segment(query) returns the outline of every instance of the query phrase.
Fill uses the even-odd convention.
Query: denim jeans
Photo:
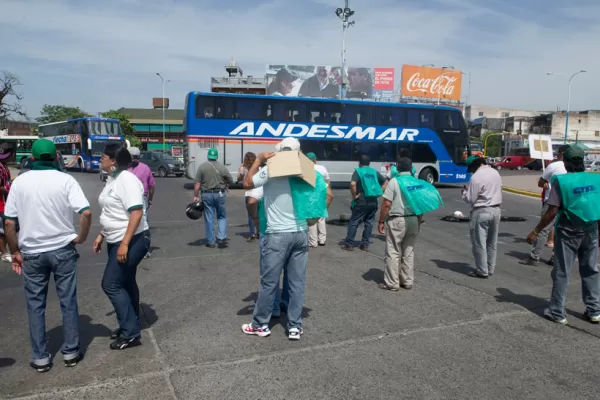
[[[373,204],[360,205],[356,205],[352,210],[351,218],[348,224],[347,235],[345,242],[345,246],[353,246],[355,237],[360,223],[364,223],[361,245],[365,246],[369,245],[373,227],[374,220],[378,209],[378,203],[371,203]]]
[[[140,331],[139,314],[139,289],[136,280],[137,267],[146,254],[150,246],[150,236],[148,230],[134,235],[129,245],[128,251],[127,260],[124,264],[120,264],[117,260],[117,252],[121,242],[111,243],[107,243],[108,259],[102,281],[102,288],[110,300],[115,310],[122,338],[129,339],[137,338],[141,335]]]
[[[256,233],[256,227],[255,227],[253,219],[250,216],[249,211],[248,213],[248,217],[249,231],[251,235],[255,235]],[[247,195],[245,198],[246,209],[248,206],[248,202],[249,198]]]
[[[287,309],[288,322],[287,326],[288,330],[295,327],[300,329],[302,325],[302,311],[304,304],[306,273],[308,258],[308,240],[307,231],[301,232],[279,233],[271,233],[264,235],[264,241],[262,253],[262,262],[261,285],[254,311],[252,324],[256,329],[268,324],[272,316],[273,307],[279,287],[279,282],[282,271],[286,273],[288,278],[283,280],[288,282],[289,289],[283,291],[289,293],[289,303]]]
[[[543,250],[547,241],[549,233],[554,229],[554,224],[555,226],[556,216],[549,225],[544,228],[540,231],[533,244],[530,254],[531,259],[539,261]],[[541,215],[543,216],[545,214],[549,207],[547,204],[543,204]]]
[[[216,239],[222,240],[226,239],[227,222],[226,211],[226,196],[225,192],[217,193],[206,193],[206,192],[201,195],[205,206],[204,211],[205,231],[206,239],[208,244],[216,244]],[[215,240],[214,225],[214,217],[216,213],[218,224],[218,235]]]
[[[287,272],[284,268],[283,281],[283,289],[280,289],[280,284],[278,279],[277,284],[277,290],[273,304],[272,317],[280,317],[281,308],[287,310],[289,303],[289,284],[287,278]],[[262,235],[259,240],[260,268],[260,272],[261,278],[264,273],[263,252],[265,240],[266,240],[265,235]]]
[[[475,259],[476,271],[479,275],[488,276],[494,274],[495,270],[497,255],[497,244],[499,225],[501,218],[501,209],[498,207],[481,207],[483,208],[472,209],[470,217],[470,235],[472,246],[472,251]]]
[[[25,291],[29,321],[30,339],[32,350],[31,360],[34,364],[42,366],[51,362],[51,356],[46,349],[46,330],[45,319],[46,303],[50,273],[54,275],[55,282],[63,319],[63,332],[64,340],[61,351],[65,360],[75,359],[79,354],[80,348],[79,335],[77,293],[77,262],[79,255],[74,245],[70,244],[60,249],[38,254],[23,254],[23,274],[25,282]]]
[[[596,228],[587,231],[571,229],[558,226],[555,232],[555,258],[551,275],[553,281],[553,285],[549,309],[554,317],[561,319],[566,318],[565,307],[569,279],[575,258],[579,259],[579,270],[582,286],[582,296],[588,315],[600,315],[600,273],[597,265],[598,251],[598,232]]]

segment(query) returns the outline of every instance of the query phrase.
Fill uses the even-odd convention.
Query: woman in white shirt
[[[238,171],[237,182],[243,182],[248,171],[256,159],[256,154],[252,152],[247,152],[244,157],[244,160]],[[248,214],[248,219],[249,229],[250,235],[248,239],[249,242],[256,240],[257,236],[256,227],[253,220],[250,215],[250,211],[248,209],[248,202],[250,197],[250,191],[245,191],[245,202]]]
[[[139,320],[139,291],[136,280],[137,267],[148,251],[150,244],[149,228],[144,218],[143,183],[132,173],[127,171],[132,161],[129,151],[119,144],[108,144],[104,150],[100,167],[109,174],[106,184],[98,199],[102,209],[100,219],[102,230],[94,242],[93,247],[94,252],[99,253],[103,242],[107,241],[108,260],[106,265],[102,282],[102,288],[112,303],[115,310],[119,326],[110,337],[116,340],[109,345],[112,350],[120,350],[141,344],[141,330]]]

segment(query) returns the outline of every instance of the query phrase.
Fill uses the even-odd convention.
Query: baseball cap
[[[299,151],[300,149],[300,143],[297,139],[292,137],[288,137],[288,138],[283,139],[281,143],[280,144],[280,149],[283,150]]]
[[[466,165],[469,166],[477,159],[481,158],[477,156],[472,156],[474,155],[470,156],[466,159]]]
[[[571,146],[563,152],[563,159],[566,161],[572,161],[579,160],[577,159],[583,160],[585,155],[584,150],[576,146]]]
[[[35,141],[32,147],[32,155],[35,160],[43,160],[45,155],[49,156],[48,160],[55,160],[57,152],[55,144],[51,141],[46,139],[40,139]]]
[[[215,148],[210,148],[208,151],[208,159],[211,160],[217,160],[218,158],[218,150]]]
[[[314,161],[316,161],[317,157],[315,153],[314,152],[310,152],[306,154],[306,157],[311,160]]]
[[[128,149],[132,157],[139,157],[141,153],[139,148],[135,147],[132,147]]]

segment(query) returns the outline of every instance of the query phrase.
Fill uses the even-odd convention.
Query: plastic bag
[[[298,220],[305,220],[317,218],[328,218],[327,203],[327,185],[322,175],[317,172],[315,188],[300,178],[294,177],[289,178],[290,185],[295,214]]]
[[[423,180],[407,175],[401,175],[396,178],[400,187],[403,198],[408,204],[408,205],[416,215],[421,215],[435,210],[444,206],[443,200],[437,189],[431,184]]]

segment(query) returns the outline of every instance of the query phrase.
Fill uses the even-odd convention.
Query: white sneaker
[[[8,253],[4,253],[1,258],[1,260],[8,263],[12,263],[12,258],[10,254]]]
[[[288,339],[291,340],[299,340],[301,335],[304,333],[303,329],[293,328],[291,328],[288,333]]]

